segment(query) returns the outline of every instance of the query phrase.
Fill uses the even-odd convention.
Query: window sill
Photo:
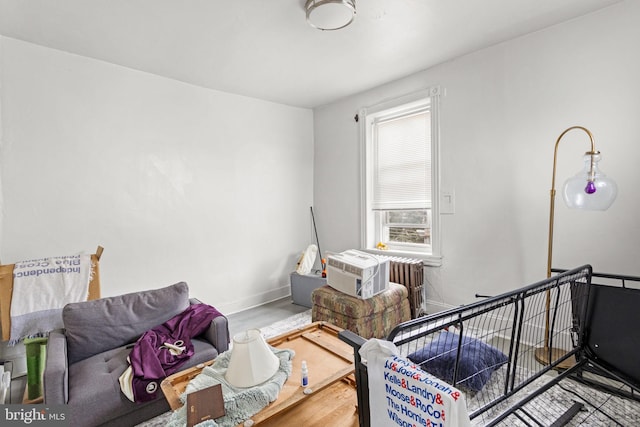
[[[362,249],[363,251],[374,254],[379,255],[394,256],[398,257],[413,258],[422,260],[425,266],[434,267],[440,267],[442,264],[442,257],[424,253],[419,252],[415,252],[395,250]]]

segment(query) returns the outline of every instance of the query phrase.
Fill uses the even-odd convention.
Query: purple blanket
[[[221,315],[214,307],[204,304],[194,304],[181,313],[175,316],[166,322],[144,333],[138,340],[130,353],[129,358],[133,373],[132,385],[135,402],[143,402],[153,400],[157,397],[158,387],[160,381],[178,370],[194,353],[194,349],[191,339],[205,332],[209,327],[213,319]],[[164,344],[166,343],[185,348],[181,351],[173,351]]]

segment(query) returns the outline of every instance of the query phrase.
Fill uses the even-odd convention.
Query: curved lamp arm
[[[563,137],[570,131],[576,129],[582,130],[589,136],[590,144],[590,151],[585,152],[585,157],[588,162],[588,166],[585,170],[587,174],[582,174],[568,180],[567,183],[574,182],[570,185],[565,184],[565,201],[569,207],[575,208],[600,210],[607,209],[615,198],[617,190],[614,182],[598,172],[596,164],[600,157],[600,153],[596,151],[593,136],[589,130],[581,126],[572,126],[562,132],[555,143],[553,164],[552,187],[550,193],[550,204],[547,273],[547,278],[551,277],[555,199],[556,192],[555,187],[556,170],[558,146]],[[565,351],[553,347],[550,337],[550,316],[551,292],[547,289],[546,296],[544,342],[544,347],[536,349],[534,354],[537,361],[547,365],[563,356]],[[567,370],[573,363],[569,359],[565,359],[557,366]],[[568,193],[573,199],[570,204],[567,198]],[[582,187],[583,178],[586,182],[586,187]]]
[[[551,277],[552,259],[553,233],[555,201],[556,192],[555,187],[557,155],[559,144],[564,135],[570,131],[576,129],[580,129],[589,135],[591,150],[585,153],[592,156],[600,153],[595,149],[595,145],[592,133],[587,128],[580,126],[572,126],[563,131],[557,139],[554,150],[552,184],[550,194],[550,213],[549,226],[548,247],[547,278]],[[591,165],[591,177],[593,174],[593,159]],[[592,179],[589,183],[593,184]]]

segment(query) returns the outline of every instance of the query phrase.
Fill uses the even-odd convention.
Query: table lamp
[[[258,329],[251,329],[240,333],[233,336],[233,345],[229,363],[225,377],[228,382],[235,387],[242,388],[252,387],[262,383],[271,378],[277,371],[281,363],[278,358],[269,347]]]

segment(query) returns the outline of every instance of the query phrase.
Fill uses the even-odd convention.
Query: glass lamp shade
[[[258,329],[251,329],[234,335],[230,359],[225,378],[232,385],[236,387],[243,388],[252,387],[262,383],[271,378],[277,371],[280,364],[279,360],[267,344]]]
[[[307,0],[305,5],[307,22],[313,27],[322,30],[335,30],[343,28],[350,24],[353,20],[356,12],[355,5],[355,0]]]
[[[596,210],[605,210],[609,208],[614,201],[617,195],[617,186],[615,182],[600,171],[598,167],[598,163],[602,157],[597,152],[593,154],[587,153],[584,157],[585,166],[583,170],[573,177],[569,178],[565,183],[563,187],[563,198],[568,207],[573,209]]]

